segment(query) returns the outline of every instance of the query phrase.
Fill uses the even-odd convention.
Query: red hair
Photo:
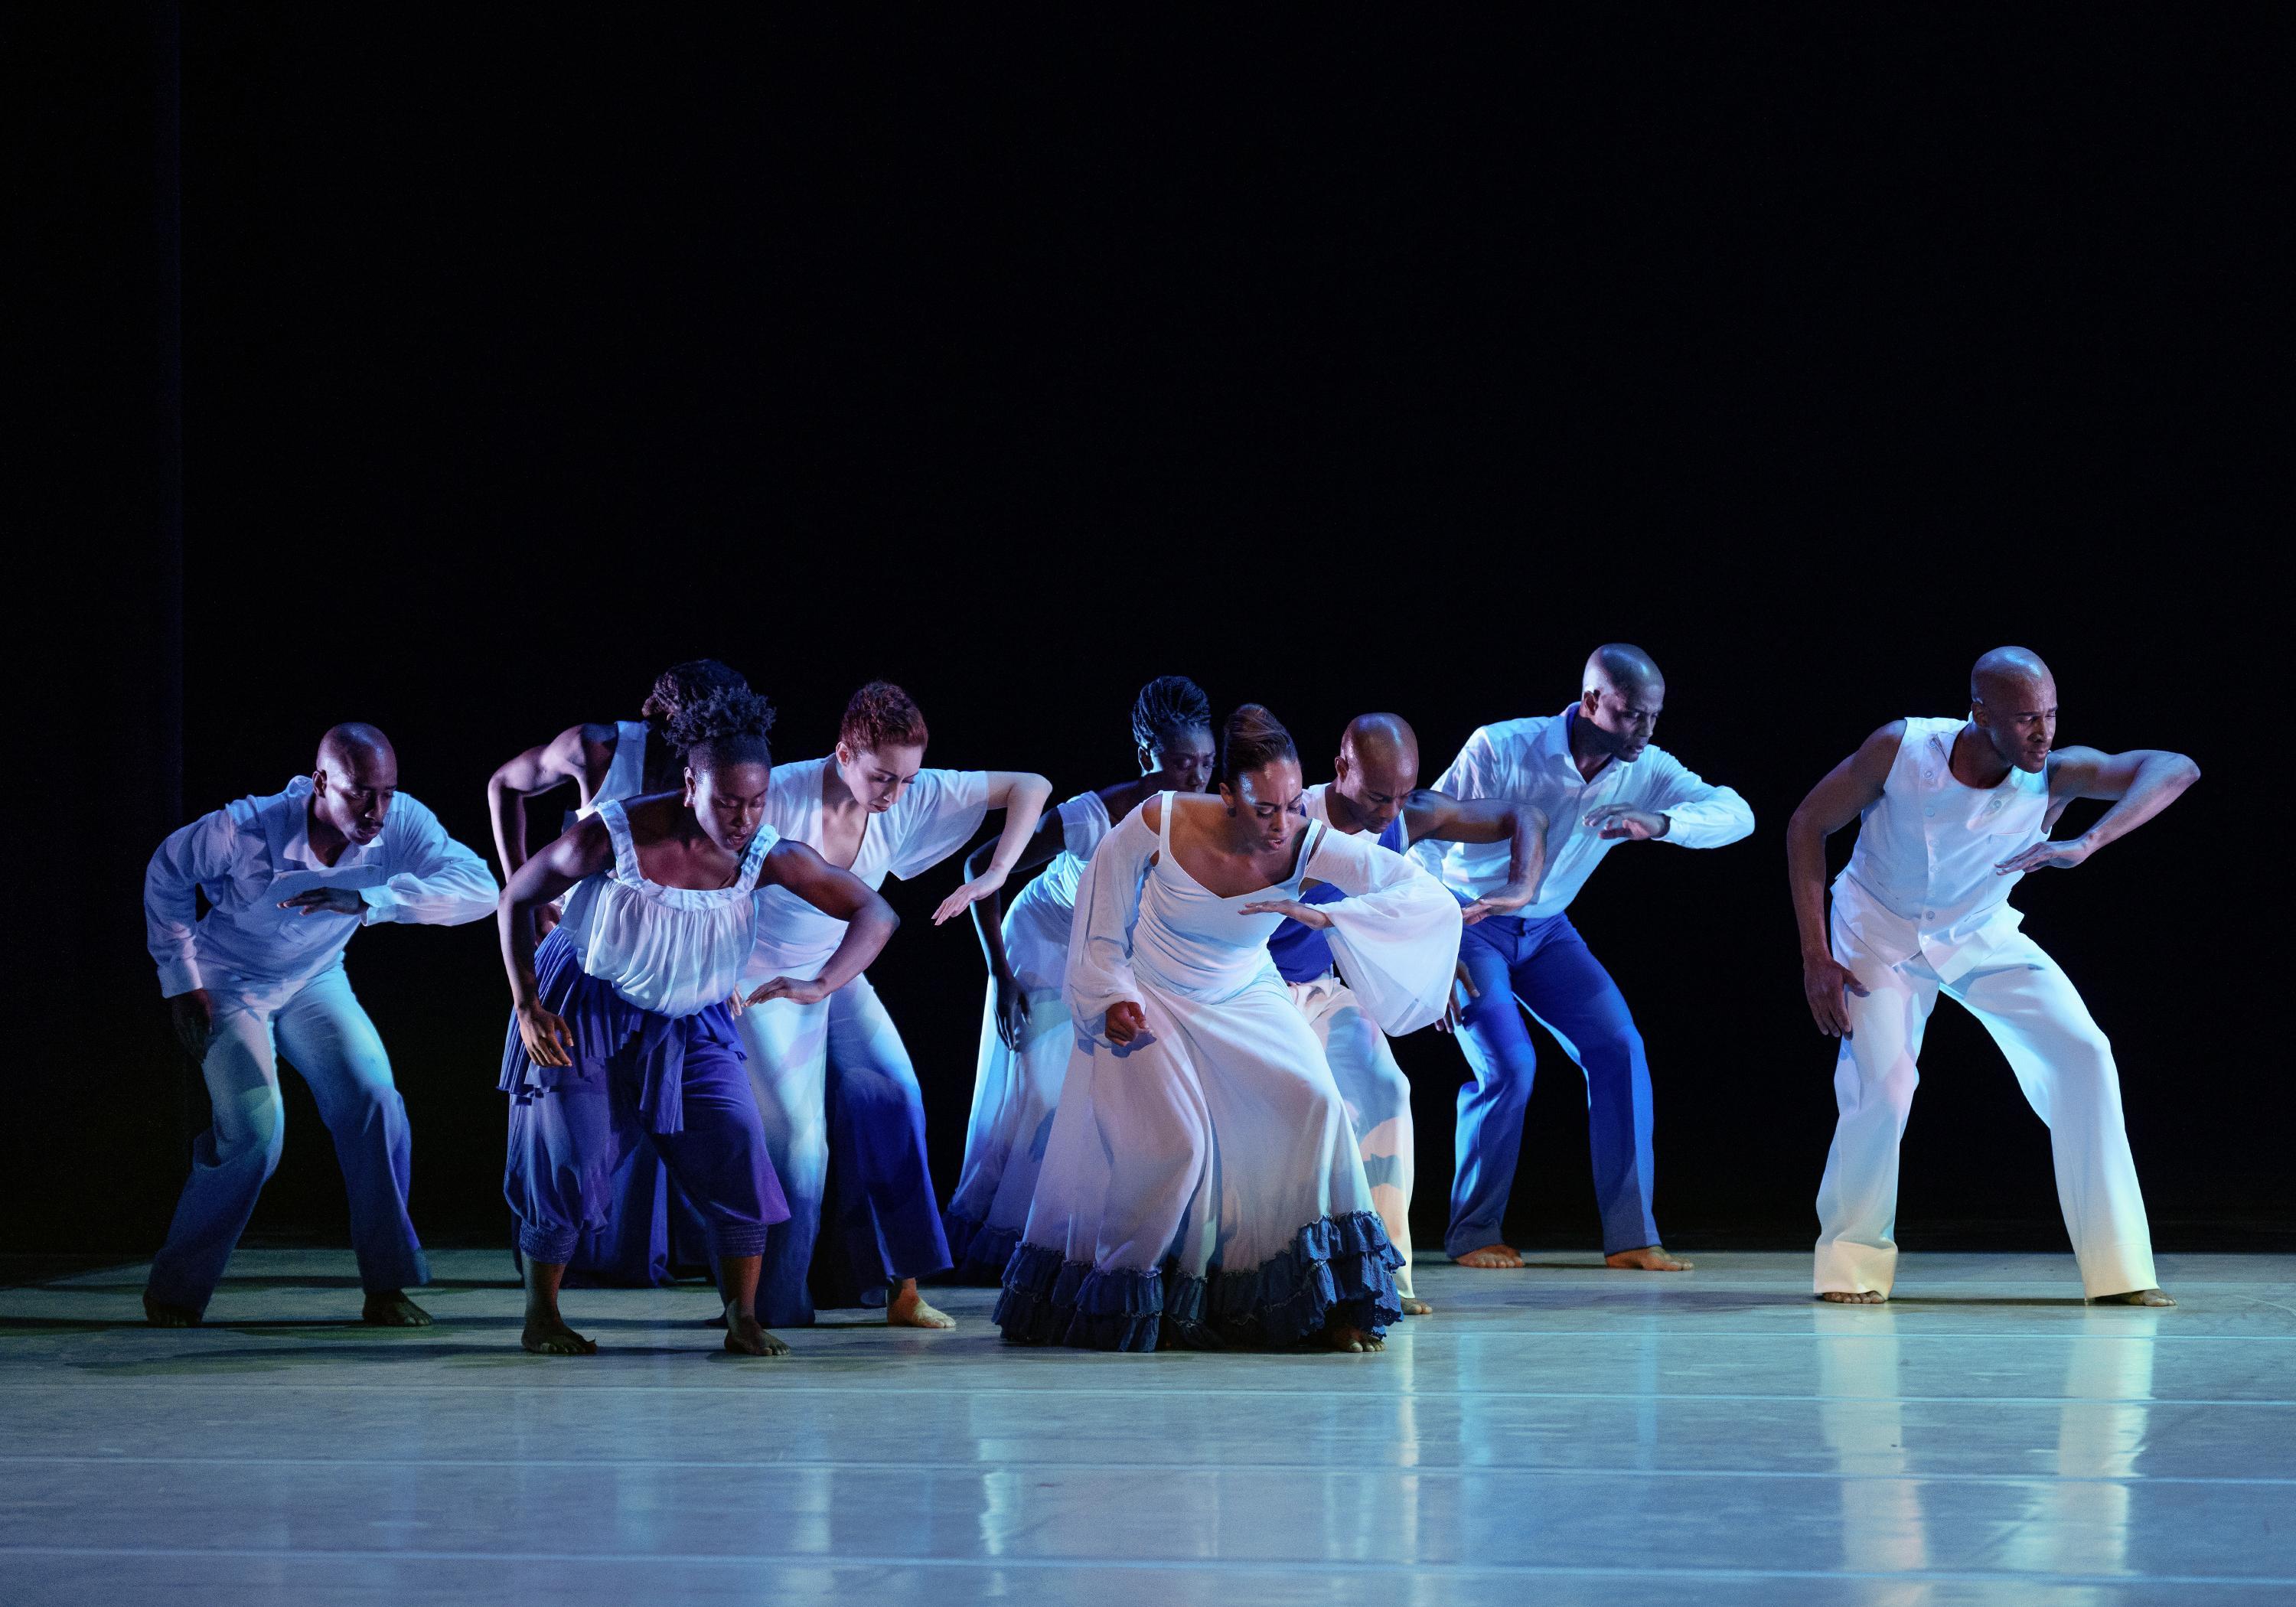
[[[852,752],[880,752],[890,746],[926,746],[929,733],[918,706],[901,687],[889,682],[873,680],[854,693],[842,717],[838,741]]]

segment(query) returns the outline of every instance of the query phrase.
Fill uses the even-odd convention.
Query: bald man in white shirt
[[[1458,1265],[1508,1269],[1523,1264],[1502,1232],[1536,1063],[1525,1013],[1549,1030],[1587,1078],[1591,1153],[1606,1264],[1617,1267],[1679,1272],[1691,1265],[1664,1250],[1654,1219],[1652,1088],[1644,1045],[1621,992],[1570,922],[1567,910],[1599,861],[1620,842],[1654,840],[1691,848],[1715,848],[1743,839],[1754,827],[1751,808],[1734,790],[1710,784],[1650,742],[1667,690],[1656,665],[1639,648],[1616,643],[1598,648],[1586,663],[1580,697],[1558,715],[1506,721],[1478,729],[1432,790],[1463,800],[1499,797],[1534,807],[1546,818],[1546,869],[1536,898],[1515,914],[1494,915],[1464,929],[1459,959],[1471,996],[1455,1030],[1473,1076],[1458,1095],[1457,1160],[1446,1248]],[[1414,849],[1461,898],[1477,900],[1501,890],[1510,874],[1505,845],[1454,843],[1438,856],[1430,844]]]
[[[147,1318],[159,1327],[197,1324],[280,1155],[283,1136],[276,1057],[283,1052],[308,1086],[334,1143],[350,1198],[352,1236],[365,1292],[364,1321],[387,1325],[425,1325],[430,1320],[404,1292],[427,1281],[427,1265],[407,1213],[410,1130],[381,1041],[348,983],[341,955],[357,929],[387,922],[456,925],[490,916],[499,890],[483,859],[449,836],[430,809],[398,791],[396,755],[384,734],[368,724],[343,724],[325,734],[314,770],[274,796],[244,798],[172,833],[151,858],[144,888],[149,946],[182,1044],[201,1068],[211,1099],[213,1126],[194,1144],[193,1168],[144,1295]],[[198,915],[197,893],[211,906]]]
[[[1985,654],[1972,670],[1968,717],[1906,717],[1881,727],[1809,792],[1787,827],[1790,880],[1803,953],[1806,995],[1818,1029],[1841,1039],[1834,1079],[1839,1120],[1819,1191],[1815,1292],[1832,1302],[1881,1303],[1893,1290],[1899,1140],[1909,1111],[1925,1023],[1940,992],[1968,1008],[2000,1045],[2030,1103],[2048,1127],[2061,1204],[2087,1296],[2093,1303],[2171,1306],[2157,1287],[2147,1218],[2126,1132],[2112,1048],[2063,971],[2028,936],[2006,895],[2028,872],[2076,866],[2161,811],[2199,776],[2197,764],[2175,751],[2056,748],[2057,689],[2046,665],[2028,649],[2005,646]],[[1826,910],[1824,840],[1857,818],[1857,841]],[[2109,799],[2112,806],[2079,837],[2052,842],[2049,832],[2072,800]]]

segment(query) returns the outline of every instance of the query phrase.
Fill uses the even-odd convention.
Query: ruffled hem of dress
[[[1166,1348],[1279,1349],[1301,1344],[1336,1322],[1379,1334],[1402,1316],[1393,1274],[1403,1263],[1374,1212],[1318,1218],[1301,1229],[1287,1250],[1252,1268],[1232,1271],[1214,1267],[1203,1277],[1181,1275],[1170,1259],[1158,1269],[1101,1271],[1086,1263],[1066,1261],[1054,1247],[1021,1243],[1007,1266],[994,1317],[1009,1343],[1133,1351]]]
[[[944,1212],[944,1229],[954,1267],[946,1281],[957,1285],[994,1288],[1000,1286],[1005,1271],[1021,1242],[1021,1228],[994,1226],[978,1219]]]

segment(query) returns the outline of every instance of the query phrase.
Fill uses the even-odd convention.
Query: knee
[[[259,1160],[263,1177],[267,1179],[277,1168],[283,1148],[284,1115],[283,1100],[275,1088],[266,1086],[250,1090],[235,1101],[226,1121],[219,1111],[215,1128],[214,1142],[217,1164],[246,1163]]]
[[[2117,1072],[2109,1038],[2092,1024],[2070,1034],[2059,1053],[2058,1080],[2090,1091],[2099,1091],[2117,1082]]]

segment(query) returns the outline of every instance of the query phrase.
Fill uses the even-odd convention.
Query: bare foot
[[[1519,1252],[1504,1243],[1497,1243],[1476,1250],[1454,1259],[1455,1264],[1472,1267],[1492,1269],[1521,1269],[1524,1264]]]
[[[1825,1301],[1841,1304],[1868,1304],[1876,1305],[1887,1302],[1888,1296],[1881,1291],[1825,1291],[1820,1296]]]
[[[889,1325],[914,1327],[934,1330],[950,1330],[956,1326],[955,1320],[925,1301],[914,1280],[906,1280],[893,1288],[887,1304],[887,1322]]]
[[[2092,1305],[2119,1305],[2152,1308],[2174,1307],[2177,1303],[2157,1288],[2136,1291],[2095,1298],[2087,1302]]]
[[[1324,1330],[1324,1341],[1327,1348],[1337,1352],[1353,1354],[1379,1352],[1384,1349],[1382,1339],[1365,1330],[1335,1322]]]
[[[187,1328],[201,1325],[201,1314],[187,1308],[159,1301],[147,1291],[143,1295],[143,1303],[148,1325],[162,1328]]]
[[[1606,1266],[1615,1268],[1662,1272],[1691,1271],[1694,1264],[1671,1255],[1660,1245],[1653,1245],[1607,1254],[1604,1259]]]
[[[405,1327],[420,1327],[432,1325],[433,1318],[406,1296],[402,1290],[369,1292],[365,1298],[361,1321],[366,1324]]]
[[[729,1317],[724,1346],[728,1352],[756,1357],[780,1357],[791,1354],[788,1344],[761,1327],[753,1314]]]
[[[529,1314],[521,1336],[521,1347],[529,1353],[554,1356],[589,1355],[597,1352],[595,1343],[574,1332],[557,1315],[537,1315]]]
[[[1423,1316],[1431,1314],[1432,1308],[1428,1303],[1411,1296],[1402,1296],[1399,1302],[1402,1314],[1407,1316]]]

